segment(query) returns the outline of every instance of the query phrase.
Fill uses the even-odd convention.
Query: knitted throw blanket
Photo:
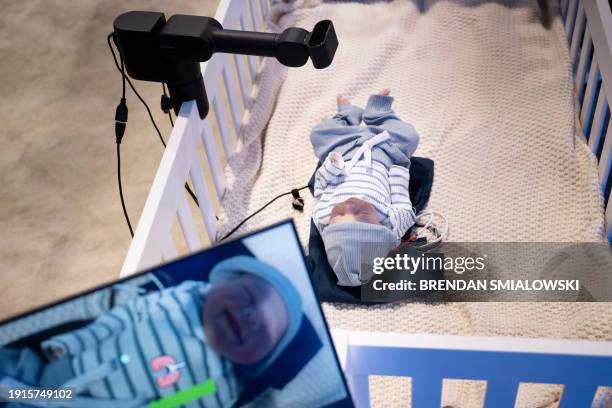
[[[271,30],[295,24],[310,30],[319,19],[333,20],[340,44],[331,67],[317,71],[311,65],[289,70],[269,58],[265,63],[259,79],[259,92],[242,135],[241,151],[231,159],[226,172],[229,187],[222,202],[220,235],[281,192],[305,185],[317,164],[308,136],[313,125],[335,112],[335,97],[340,92],[356,104],[365,105],[368,95],[388,86],[395,98],[394,109],[402,119],[413,124],[422,137],[416,155],[432,158],[436,165],[434,185],[428,207],[445,214],[450,226],[449,241],[553,241],[601,241],[604,221],[595,160],[576,129],[572,77],[566,36],[556,2],[549,3],[553,18],[550,30],[542,25],[537,1],[435,1],[335,2],[302,1],[274,6]],[[611,304],[566,303],[456,303],[442,305],[402,304],[368,307],[324,304],[325,316],[332,327],[350,329],[464,335],[534,337],[612,340],[612,308]],[[290,197],[279,200],[246,224],[242,233],[293,216],[303,244],[307,243],[310,216],[315,204],[308,192],[303,215],[291,209]],[[374,406],[405,404],[408,394],[402,379],[374,378],[370,384]],[[461,407],[477,406],[484,386],[457,381],[445,389],[443,402]],[[560,387],[534,385],[520,395],[520,407],[550,406],[559,395]]]

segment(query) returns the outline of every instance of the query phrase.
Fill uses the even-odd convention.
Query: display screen
[[[0,400],[20,406],[39,406],[43,404],[90,407],[103,406],[164,408],[168,407],[307,406],[353,406],[322,313],[307,271],[303,252],[292,223],[285,222],[70,298],[0,323]]]

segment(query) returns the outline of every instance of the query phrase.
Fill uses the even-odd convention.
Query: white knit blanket
[[[227,170],[228,190],[222,202],[221,235],[277,194],[306,184],[317,163],[308,138],[312,125],[335,112],[335,97],[340,92],[356,104],[364,105],[369,94],[390,86],[396,112],[419,131],[422,139],[416,154],[435,160],[434,184],[428,207],[444,214],[450,223],[450,241],[601,241],[604,223],[595,160],[576,130],[572,80],[566,36],[555,2],[550,2],[554,19],[550,30],[542,26],[537,1],[473,1],[441,0],[420,2],[414,1],[321,3],[314,1],[277,5],[274,12],[276,28],[295,25],[310,29],[319,20],[329,18],[334,22],[340,44],[331,67],[317,71],[310,65],[296,69],[286,69],[273,60],[266,61],[260,77],[260,90],[243,134],[243,150],[231,160]],[[612,340],[612,308],[609,304],[543,303],[457,303],[444,305],[400,304],[364,307],[327,304],[323,307],[330,326],[349,329],[485,336],[508,336]],[[255,229],[285,218],[294,217],[303,245],[307,244],[313,200],[308,193],[304,215],[291,209],[290,197],[280,200],[250,221],[242,231]],[[461,383],[445,389],[444,402],[459,407],[477,406],[482,387]],[[559,387],[532,388],[520,398],[520,407],[549,406],[559,395]],[[372,389],[373,399],[383,394],[407,396],[406,391],[390,394],[396,382],[377,379]]]

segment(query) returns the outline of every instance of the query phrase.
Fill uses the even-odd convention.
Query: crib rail
[[[599,386],[612,386],[612,380],[609,374],[612,370],[612,343],[541,339],[497,338],[421,335],[393,333],[349,332],[339,330],[332,333],[335,346],[345,373],[356,407],[370,407],[369,376],[385,376],[398,377],[411,380],[412,408],[440,407],[444,379],[482,381],[486,382],[483,406],[497,408],[514,407],[520,383],[559,384],[564,385],[559,407],[590,407]]]
[[[610,202],[610,193],[612,185],[611,169],[612,165],[612,129],[610,122],[612,99],[612,14],[607,0],[561,0],[561,9],[570,46],[570,56],[574,70],[577,103],[580,123],[583,135],[598,161],[599,176],[606,210],[605,215],[608,240],[612,241],[612,206]]]
[[[141,216],[121,272],[122,277],[176,257],[183,245],[188,252],[193,252],[214,241],[216,230],[216,208],[225,190],[223,164],[234,154],[239,138],[243,119],[254,97],[253,93],[261,61],[260,57],[216,54],[208,62],[200,64],[210,103],[210,113],[204,121],[199,118],[195,101],[184,103],[178,115]],[[269,10],[268,0],[221,0],[215,17],[225,28],[232,29],[260,31],[264,30],[264,19]],[[186,180],[191,184],[197,198],[197,207],[185,194],[184,186]],[[172,230],[178,228],[180,233],[172,235]],[[175,240],[176,235],[180,236],[181,243]]]

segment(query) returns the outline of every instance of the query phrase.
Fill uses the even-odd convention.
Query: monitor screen
[[[100,406],[164,408],[168,407],[309,406],[352,406],[351,401],[320,306],[308,274],[302,249],[292,222],[287,221],[47,306],[0,323],[0,398],[10,403],[40,406],[41,402],[89,407]]]

